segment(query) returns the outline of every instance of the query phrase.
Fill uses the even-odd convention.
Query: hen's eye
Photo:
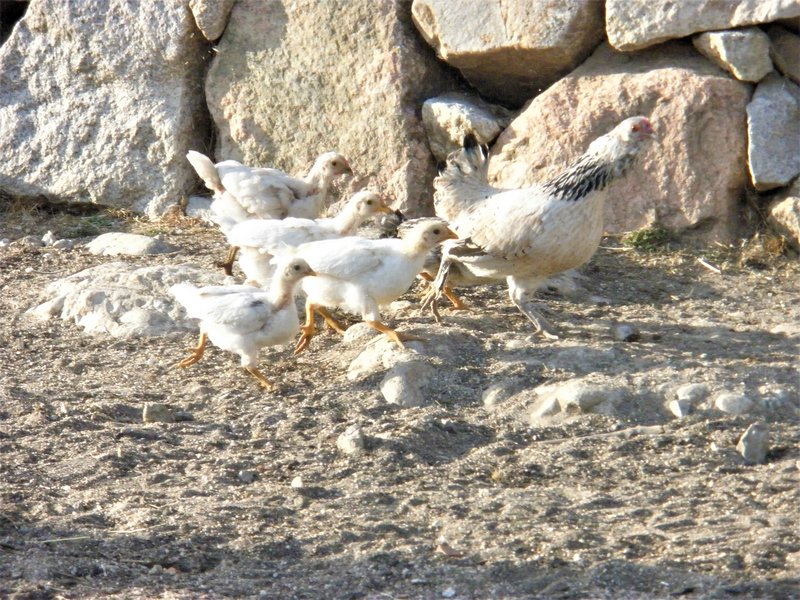
[[[372,200],[367,200],[366,203],[369,207],[370,206],[373,204]]]
[[[640,125],[638,124],[634,124],[631,129],[632,129],[633,132],[638,132],[640,129]]]

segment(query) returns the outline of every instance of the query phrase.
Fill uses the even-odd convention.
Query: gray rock
[[[677,400],[682,401],[686,401],[695,405],[706,399],[710,391],[707,384],[703,383],[688,383],[680,386],[676,391]]]
[[[387,402],[404,407],[417,407],[429,405],[430,401],[423,393],[423,386],[429,378],[431,373],[430,366],[420,361],[410,360],[395,364],[386,374],[380,386],[380,391]]]
[[[213,198],[208,196],[193,196],[189,196],[185,210],[186,217],[198,218],[209,223],[214,223],[212,218],[213,214],[210,208]]]
[[[537,425],[544,419],[558,414],[562,411],[561,406],[557,397],[553,395],[549,395],[537,399],[532,406],[530,413],[530,423],[533,425]]]
[[[338,436],[337,441],[337,448],[347,455],[356,455],[362,452],[364,449],[365,444],[364,437],[360,424],[353,424],[346,429],[343,433]]]
[[[596,382],[586,379],[574,379],[563,383],[554,391],[554,395],[563,411],[578,410],[583,413],[596,412],[607,412],[598,410],[600,404],[612,405],[623,398],[623,390],[608,383]]]
[[[760,464],[765,462],[766,456],[769,450],[769,428],[764,422],[755,422],[748,427],[737,443],[736,449],[748,464]]]
[[[14,241],[11,245],[18,247],[35,248],[43,247],[43,243],[40,238],[32,235],[28,235],[20,238]]]
[[[193,15],[198,28],[208,40],[213,41],[219,38],[222,34],[225,28],[231,10],[236,0],[189,0],[189,7]]]
[[[54,235],[52,231],[48,230],[44,235],[41,240],[42,244],[45,246],[52,246],[57,240],[56,236]]]
[[[767,219],[771,226],[779,233],[785,236],[795,247],[800,248],[800,179],[796,179],[790,187],[777,193],[768,206]]]
[[[714,406],[718,409],[728,414],[739,415],[745,414],[751,411],[754,406],[754,402],[745,395],[728,392],[724,392],[716,396],[714,402]]]
[[[695,48],[717,65],[733,74],[738,80],[753,82],[757,82],[764,78],[773,69],[770,57],[770,40],[766,33],[756,26],[729,31],[706,32],[693,37],[693,43]]]
[[[0,189],[20,197],[46,197],[68,202],[95,203],[159,215],[195,184],[196,178],[184,155],[190,148],[198,147],[208,134],[198,118],[204,111],[202,83],[206,50],[185,2],[143,2],[133,6],[126,0],[66,3],[60,0],[33,1],[0,51],[0,155],[5,156],[0,167]]]
[[[784,186],[800,173],[800,87],[774,73],[760,82],[756,88],[752,101],[747,105],[748,149],[749,166],[752,182],[757,191],[763,191]]]
[[[428,99],[422,105],[422,117],[430,148],[437,160],[443,161],[450,153],[462,147],[464,136],[468,133],[474,134],[480,144],[490,144],[511,121],[511,113],[502,107],[488,103],[477,97],[455,92]]]
[[[491,409],[504,402],[513,396],[520,384],[520,380],[513,378],[507,378],[493,383],[482,392],[482,400],[485,408]]]
[[[800,36],[797,35],[780,26],[775,25],[766,30],[771,41],[771,54],[772,60],[775,66],[783,75],[797,84],[800,84]]]
[[[457,88],[456,77],[438,60],[415,32],[407,2],[391,0],[351,0],[347,2],[285,2],[281,0],[239,0],[232,9],[225,34],[221,39],[206,81],[207,105],[219,130],[216,156],[226,159],[235,159],[249,165],[276,167],[293,174],[305,174],[318,154],[333,149],[350,158],[355,172],[352,188],[361,188],[366,182],[397,200],[395,208],[412,212],[428,205],[437,168],[426,142],[419,107],[420,100]]]
[[[347,345],[362,344],[380,334],[366,323],[360,322],[352,325],[347,328],[343,337],[342,338],[342,344]]]
[[[93,254],[109,256],[123,255],[136,256],[160,254],[176,250],[176,248],[160,240],[143,235],[119,232],[110,232],[101,235],[86,244],[86,249]]]
[[[75,241],[71,239],[60,239],[53,242],[52,247],[59,250],[69,250],[73,249],[75,245]]]
[[[674,416],[678,418],[683,418],[692,412],[693,408],[691,401],[685,399],[669,400],[667,407]]]
[[[253,483],[257,477],[257,473],[251,470],[240,470],[237,475],[237,479],[241,482],[247,484]]]
[[[641,336],[639,329],[632,325],[624,323],[617,323],[612,326],[611,329],[612,336],[615,341],[626,342],[631,342],[639,340]]]
[[[422,35],[444,61],[461,71],[465,78],[484,96],[519,106],[575,67],[601,42],[604,36],[603,3],[592,1],[564,2],[531,2],[527,0],[487,0],[480,2],[453,2],[449,0],[413,0],[412,11],[414,22]]]
[[[176,303],[168,291],[173,284],[187,281],[199,286],[221,284],[224,280],[223,275],[187,265],[165,265],[150,267],[140,267],[121,262],[111,262],[90,268],[51,283],[45,288],[36,306],[27,311],[32,316],[44,319],[56,317],[74,322],[88,334],[109,334],[115,337],[156,336],[178,331],[197,331],[196,321],[186,319],[184,308]]]
[[[175,411],[167,405],[159,403],[146,403],[143,409],[143,413],[142,417],[144,423],[150,423],[159,422],[172,423],[176,421]]]
[[[746,25],[753,25],[800,16],[800,3],[782,0],[739,0],[735,1],[695,0],[680,3],[673,0],[607,0],[605,4],[606,30],[611,45],[620,50],[628,51],[642,48],[675,38],[681,38],[697,32],[729,29]]]

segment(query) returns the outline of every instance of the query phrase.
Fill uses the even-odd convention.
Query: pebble
[[[298,476],[294,477],[291,482],[290,485],[293,489],[301,489],[304,487],[304,483],[302,477],[298,475]]]
[[[7,238],[2,238],[4,239],[0,240],[0,248],[6,247],[10,245],[11,241],[11,240]]]
[[[447,598],[452,598],[456,595],[456,591],[453,587],[449,587],[444,590],[441,592],[442,597]]]
[[[740,415],[745,414],[751,410],[754,404],[752,400],[745,395],[728,392],[723,392],[716,397],[714,403],[717,409],[729,414],[736,415]]]
[[[562,411],[558,399],[554,396],[547,396],[537,401],[531,411],[530,416],[531,424],[534,425],[538,424],[538,420],[545,417],[549,417],[557,414]]]
[[[514,395],[515,389],[520,383],[514,379],[504,379],[492,384],[483,391],[482,396],[482,400],[484,405],[487,409],[491,409],[504,402]]]
[[[51,246],[57,241],[56,237],[52,231],[48,230],[41,239],[42,244],[45,246]]]
[[[707,384],[703,383],[690,383],[680,386],[676,391],[676,396],[679,401],[686,401],[693,405],[703,401],[709,395],[709,388]]]
[[[240,470],[237,475],[238,480],[243,483],[248,484],[252,483],[256,479],[257,475],[254,471],[248,470]]]
[[[337,447],[344,453],[350,455],[356,455],[360,453],[364,450],[364,436],[360,425],[356,423],[350,426],[341,434],[337,437]]]
[[[347,345],[352,345],[356,343],[362,343],[369,339],[373,338],[380,334],[365,323],[361,322],[352,325],[347,328],[342,338],[342,344]]]
[[[764,423],[759,421],[751,424],[741,437],[738,442],[736,449],[748,464],[759,464],[764,463],[769,449],[769,427]]]
[[[60,239],[53,242],[52,246],[54,249],[65,250],[69,250],[75,247],[75,241],[70,239]]]
[[[692,403],[685,399],[679,399],[677,400],[672,400],[667,404],[668,408],[674,416],[678,418],[682,418],[686,416],[692,412]]]
[[[158,403],[146,403],[143,410],[143,422],[148,423],[160,422],[171,423],[176,422],[176,415],[172,408],[164,404]]]
[[[634,326],[624,323],[616,323],[611,328],[611,333],[615,341],[628,342],[638,341],[641,337],[640,330]]]

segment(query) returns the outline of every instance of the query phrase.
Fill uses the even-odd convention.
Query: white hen
[[[623,176],[654,133],[649,120],[642,116],[626,119],[610,132],[592,142],[586,152],[570,166],[548,182],[521,189],[503,190],[489,185],[486,177],[489,152],[467,136],[464,148],[449,156],[446,168],[434,182],[435,190],[434,204],[437,214],[449,220],[461,239],[443,247],[442,265],[436,278],[434,294],[441,294],[447,282],[448,272],[455,265],[464,279],[506,279],[511,300],[535,326],[536,331],[552,337],[549,324],[526,299],[526,295],[533,292],[551,276],[579,266],[588,260],[598,247],[603,231],[603,212],[609,184]],[[426,305],[436,300],[433,294],[426,301]]]
[[[353,195],[335,217],[312,220],[289,217],[281,220],[271,219],[260,219],[245,221],[234,226],[229,232],[227,237],[231,246],[239,249],[239,264],[247,279],[254,281],[260,285],[266,285],[274,271],[274,265],[270,263],[274,253],[286,247],[295,247],[309,242],[346,236],[354,234],[358,227],[368,219],[380,213],[388,213],[392,212],[378,194],[372,191],[364,190]]]
[[[393,301],[407,291],[422,268],[428,253],[437,243],[456,237],[443,220],[436,218],[421,218],[403,223],[398,229],[399,238],[373,240],[354,237],[347,237],[303,244],[296,249],[296,254],[306,260],[318,275],[301,282],[302,291],[306,294],[306,321],[302,329],[303,333],[296,346],[296,354],[307,348],[315,331],[315,315],[318,311],[337,332],[343,333],[343,328],[332,318],[327,309],[336,307],[360,315],[367,324],[403,347],[403,340],[416,339],[397,332],[380,321],[379,306]]]
[[[296,286],[303,277],[315,274],[304,260],[292,257],[281,262],[267,290],[257,287],[239,285],[227,286],[210,286],[199,288],[186,284],[178,284],[171,287],[170,292],[185,308],[189,317],[200,319],[200,338],[191,355],[175,366],[185,368],[199,361],[202,357],[209,339],[219,348],[240,355],[242,366],[268,388],[273,386],[257,368],[257,357],[261,348],[290,342],[299,330],[299,320],[294,300]]]

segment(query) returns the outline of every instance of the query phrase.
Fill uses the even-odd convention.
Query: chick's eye
[[[640,130],[640,126],[637,122],[637,124],[632,125],[631,129],[633,132],[637,132]]]
[[[434,235],[439,235],[441,231],[439,228],[437,228],[433,230]]]
[[[300,271],[300,266],[298,265],[296,265],[293,267],[295,271]]]
[[[366,203],[369,207],[370,206],[373,204],[372,200],[367,200]]]

